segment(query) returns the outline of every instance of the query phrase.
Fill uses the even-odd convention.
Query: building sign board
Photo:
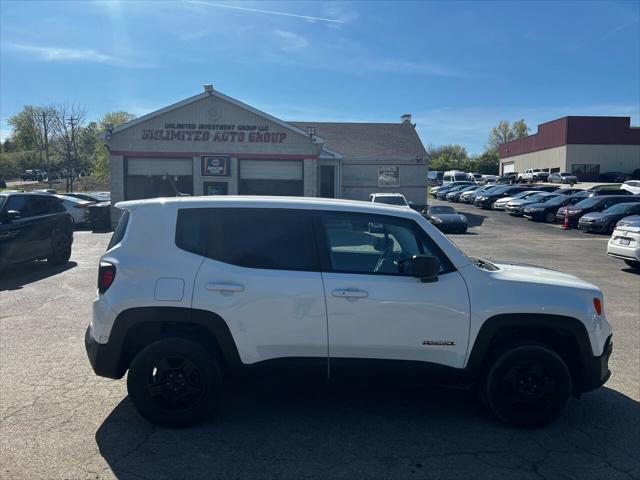
[[[163,129],[142,129],[142,140],[149,140],[209,142],[252,143],[283,143],[287,138],[287,132],[269,132],[269,125],[204,124],[188,123],[165,123]]]
[[[400,186],[399,175],[399,166],[379,166],[378,183],[378,187],[396,187]]]
[[[230,157],[208,156],[201,156],[202,168],[202,176],[229,176],[230,168]]]

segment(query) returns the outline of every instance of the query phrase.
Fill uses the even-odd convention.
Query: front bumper
[[[535,220],[544,219],[545,217],[545,212],[543,211],[537,211],[525,210],[523,216],[526,218]]]
[[[507,213],[518,216],[523,214],[524,212],[524,207],[515,207],[507,206],[505,209]]]
[[[578,228],[581,230],[589,232],[606,232],[607,230],[607,225],[602,223],[596,223],[578,222]]]
[[[476,199],[474,203],[476,207],[486,208],[490,208],[494,202],[496,200],[494,199],[488,198],[482,200]]]
[[[611,375],[608,363],[613,350],[612,336],[610,335],[606,340],[602,355],[591,357],[584,366],[581,390],[583,393],[598,388],[607,382]]]
[[[440,224],[434,224],[439,230],[445,233],[466,233],[468,226],[468,224],[458,223],[444,223]]]

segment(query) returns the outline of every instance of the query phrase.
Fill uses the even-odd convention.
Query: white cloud
[[[235,5],[223,4],[198,0],[186,0],[186,3],[197,5],[203,5],[215,7],[232,9],[241,11],[266,14],[290,17],[313,21],[319,21],[333,23],[343,23],[344,21],[340,19],[319,17],[297,14],[259,9],[239,6]]]
[[[300,35],[293,32],[277,29],[273,33],[278,37],[280,45],[281,50],[288,53],[297,51],[302,50],[308,47],[309,43],[308,39]]]
[[[83,48],[73,48],[42,46],[14,43],[9,43],[3,46],[8,50],[24,54],[38,60],[56,62],[81,62],[98,63],[124,67],[141,68],[149,68],[154,66],[152,65],[123,58],[119,58],[93,49]]]
[[[11,130],[5,129],[0,129],[0,142],[4,142],[7,138],[9,138],[11,134]]]

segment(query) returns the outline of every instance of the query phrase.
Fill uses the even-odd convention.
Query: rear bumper
[[[607,248],[607,255],[625,260],[640,261],[640,247],[632,246],[625,246],[613,243],[614,242],[609,241]]]
[[[94,339],[91,333],[91,326],[89,326],[85,333],[85,347],[89,361],[96,375],[109,378],[116,379],[122,378],[123,374],[118,373],[119,356],[120,352],[115,350],[108,344],[100,344]]]
[[[578,228],[581,230],[589,232],[606,232],[608,227],[604,224],[588,223],[582,222],[578,222]]]
[[[608,363],[613,350],[612,336],[610,335],[606,341],[602,355],[597,357],[591,357],[584,366],[583,377],[583,382],[581,390],[583,392],[591,391],[605,384],[611,376],[611,372]]]

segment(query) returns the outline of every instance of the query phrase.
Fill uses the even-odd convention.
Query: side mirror
[[[440,261],[436,256],[422,255],[415,255],[411,259],[412,276],[420,278],[422,283],[431,283],[437,281],[440,269]]]
[[[21,218],[21,214],[19,211],[13,210],[9,210],[5,213],[4,218],[9,222]]]
[[[413,209],[414,209],[415,205],[416,204],[412,201],[408,201],[408,206]]]

